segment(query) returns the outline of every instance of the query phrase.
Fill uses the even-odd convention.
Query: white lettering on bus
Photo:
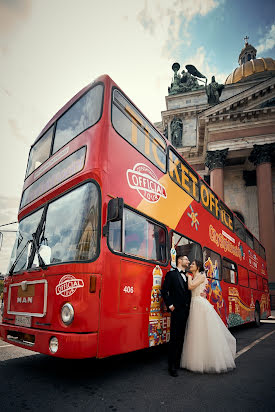
[[[17,297],[17,303],[32,303],[32,297]]]

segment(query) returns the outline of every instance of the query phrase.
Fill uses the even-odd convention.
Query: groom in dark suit
[[[189,259],[184,253],[183,249],[181,246],[176,249],[177,253],[176,260],[177,268],[167,272],[162,289],[162,295],[165,303],[169,311],[171,311],[171,318],[170,339],[168,353],[168,370],[171,376],[175,377],[179,375],[176,370],[180,368],[180,362],[185,332],[186,324],[188,318],[191,298],[191,293],[188,289],[188,280],[186,270],[190,263]]]

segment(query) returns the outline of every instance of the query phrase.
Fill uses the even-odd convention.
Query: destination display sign
[[[24,191],[22,197],[20,207],[21,210],[25,206],[62,182],[66,180],[82,170],[85,162],[86,148],[87,147],[83,147],[63,160],[59,163],[37,180]]]

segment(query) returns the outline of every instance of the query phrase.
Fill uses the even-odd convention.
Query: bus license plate
[[[29,316],[16,315],[15,320],[15,325],[19,326],[30,327],[31,327],[31,317]]]

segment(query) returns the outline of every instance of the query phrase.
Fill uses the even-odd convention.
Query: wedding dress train
[[[204,289],[207,281],[205,277],[205,282],[201,284],[192,290],[192,296],[189,316],[186,329],[181,360],[181,367],[196,372],[211,372],[220,373],[235,368],[236,340],[224,324],[212,305],[204,298],[199,295]],[[205,276],[201,274],[199,276]]]

